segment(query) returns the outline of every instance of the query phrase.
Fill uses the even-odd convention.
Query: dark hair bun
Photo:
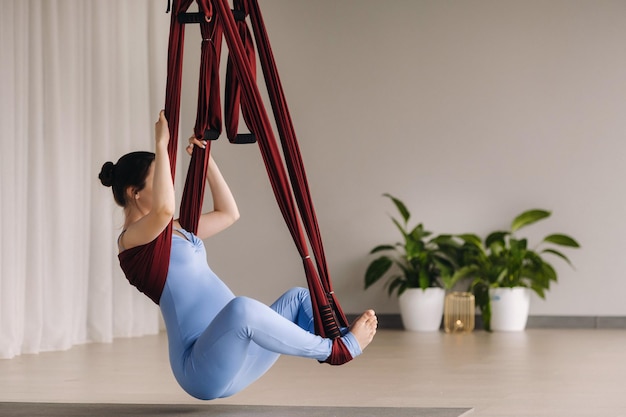
[[[108,161],[109,162],[104,163],[102,167],[101,171],[98,177],[103,185],[107,187],[112,187],[114,180],[114,174],[115,166],[112,162]]]

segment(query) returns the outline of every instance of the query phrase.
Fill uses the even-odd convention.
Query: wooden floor
[[[410,406],[419,407],[472,407],[471,417],[545,416],[626,417],[626,330],[575,330],[531,329],[520,333],[487,333],[479,330],[469,334],[419,333],[382,329],[361,357],[339,368],[299,358],[283,357],[269,373],[242,393],[215,403],[277,405]],[[118,340],[111,344],[92,344],[75,347],[68,351],[26,355],[9,360],[0,360],[0,401],[104,402],[137,403],[200,403],[181,391],[172,377],[168,366],[166,338],[162,335]]]

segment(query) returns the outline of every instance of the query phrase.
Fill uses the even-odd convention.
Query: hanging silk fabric
[[[199,13],[186,13],[194,0],[174,0],[171,5],[171,14],[165,111],[170,129],[169,153],[172,175],[175,176],[180,110],[185,23],[199,23],[203,39],[197,113],[194,135],[198,138],[214,139],[221,133],[222,127],[219,87],[219,63],[222,39],[226,41],[229,52],[225,98],[226,128],[229,141],[239,143],[257,142],[280,210],[302,259],[313,306],[316,334],[334,339],[332,356],[327,362],[334,364],[344,363],[352,358],[340,339],[340,327],[347,327],[347,320],[333,292],[319,229],[297,140],[257,0],[234,0],[232,11],[227,0],[197,0]],[[167,274],[172,228],[171,224],[155,241],[130,256],[137,257],[143,266],[123,266],[129,280],[141,291],[162,289]],[[210,140],[205,150],[194,147],[180,207],[180,223],[187,230],[196,232],[201,211],[210,149]],[[256,81],[255,40],[281,144],[283,159]],[[149,283],[145,282],[145,262],[153,262],[152,271],[162,277]],[[240,110],[251,134],[237,134]],[[253,40],[245,20],[249,16],[254,34]],[[153,300],[158,304],[158,297],[152,296]]]

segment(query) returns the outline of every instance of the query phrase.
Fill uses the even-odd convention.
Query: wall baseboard
[[[527,326],[530,329],[536,329],[540,328],[553,329],[626,329],[626,317],[622,316],[529,316]],[[394,314],[378,314],[379,329],[403,329],[401,318],[399,313]],[[479,330],[483,328],[482,317],[477,315],[475,321],[475,328]],[[351,323],[358,315],[356,314],[347,314],[347,318]]]

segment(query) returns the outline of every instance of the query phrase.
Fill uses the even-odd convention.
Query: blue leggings
[[[269,306],[247,297],[236,297],[231,299],[219,312],[206,328],[190,346],[179,345],[171,339],[176,335],[168,329],[168,336],[170,340],[170,358],[175,376],[182,387],[191,395],[200,399],[212,399],[230,396],[240,391],[263,375],[275,362],[281,353],[324,361],[331,353],[332,341],[314,334],[311,302],[308,290],[303,288],[293,288],[285,293],[275,302]],[[362,352],[353,334],[342,328],[344,335],[342,339],[354,358]],[[168,306],[166,290],[162,297],[161,307]],[[164,310],[164,317],[169,313]]]

